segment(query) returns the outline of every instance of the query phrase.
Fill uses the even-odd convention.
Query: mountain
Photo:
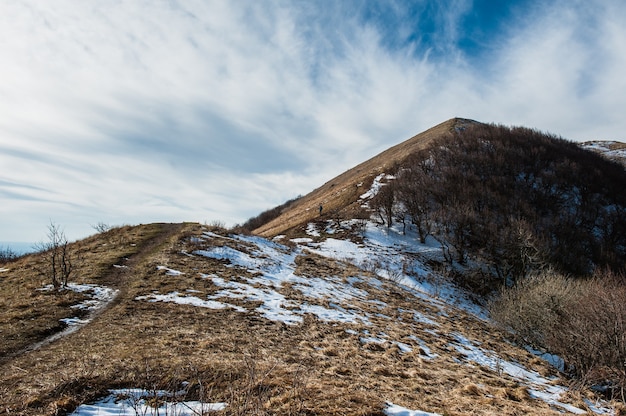
[[[326,183],[289,206],[280,216],[254,230],[253,233],[266,237],[272,237],[282,233],[298,225],[304,224],[320,215],[318,206],[322,205],[324,213],[352,218],[360,212],[359,196],[368,190],[375,177],[382,173],[387,172],[394,166],[400,163],[411,155],[425,148],[436,139],[450,136],[455,130],[476,122],[468,119],[454,118],[425,131],[405,141],[358,165]]]
[[[472,254],[465,263],[448,262],[447,249],[432,232],[422,242],[417,227],[395,220],[390,224],[379,217],[375,202],[406,175],[414,156],[436,149],[453,149],[462,134],[480,123],[456,118],[439,125],[354,168],[285,208],[281,216],[251,235],[195,223],[114,227],[68,246],[67,257],[73,266],[66,286],[56,290],[50,283],[50,253],[31,254],[0,265],[0,412],[18,415],[223,415],[501,415],[620,414],[626,407],[613,394],[615,385],[604,383],[594,386],[574,381],[570,355],[555,356],[531,347],[493,321],[478,294],[460,286],[458,277],[480,265]],[[608,296],[604,300],[614,317],[622,311]],[[560,292],[549,292],[558,301]],[[582,335],[595,334],[590,327]]]
[[[307,195],[283,207],[277,215],[253,231],[257,235],[271,237],[284,233],[290,236],[302,231],[308,222],[320,216],[319,207],[323,206],[323,217],[337,219],[370,218],[372,209],[389,227],[395,221],[401,221],[404,227],[417,227],[422,243],[428,235],[435,236],[445,247],[449,260],[462,263],[471,258],[487,265],[498,279],[516,279],[530,271],[531,264],[521,263],[522,251],[533,250],[532,261],[553,267],[564,273],[581,276],[591,273],[595,268],[608,267],[614,270],[623,269],[626,245],[626,173],[623,167],[589,150],[589,145],[580,145],[549,134],[526,128],[491,125],[455,117],[404,142],[345,172]],[[384,187],[369,203],[369,210],[363,208],[365,194],[371,186]],[[612,158],[619,157],[619,146],[612,142]],[[603,148],[597,143],[593,149]]]

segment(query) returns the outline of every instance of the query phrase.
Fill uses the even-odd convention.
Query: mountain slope
[[[293,204],[281,215],[264,225],[254,230],[253,233],[266,237],[272,237],[282,233],[298,225],[303,224],[319,216],[319,206],[323,205],[323,212],[329,215],[341,217],[354,218],[360,209],[359,196],[368,190],[374,178],[381,173],[385,172],[419,150],[425,149],[433,140],[448,136],[457,129],[475,122],[467,119],[455,118],[444,122],[413,137],[387,150],[347,171],[298,200]]]
[[[626,199],[622,191],[626,186],[626,173],[622,167],[580,145],[549,134],[526,128],[490,125],[463,119],[452,119],[406,141],[348,171],[284,208],[279,216],[254,230],[259,235],[272,236],[282,233],[296,237],[309,220],[319,217],[318,206],[323,205],[323,218],[369,218],[373,210],[388,226],[395,221],[401,221],[405,227],[417,227],[422,241],[430,234],[447,248],[447,262],[464,264],[469,260],[485,263],[498,281],[515,280],[531,272],[533,268],[551,266],[562,272],[578,276],[589,275],[594,269],[606,267],[616,271],[623,269],[623,259],[626,253]],[[364,194],[373,182],[383,187],[376,196]],[[497,282],[482,284],[481,292],[493,290]]]
[[[20,415],[202,415],[497,415],[624,414],[623,403],[603,400],[596,391],[584,387],[570,388],[563,360],[515,343],[491,322],[484,308],[472,302],[476,295],[459,288],[441,265],[448,261],[454,273],[463,274],[473,266],[485,270],[485,264],[451,262],[448,247],[431,234],[420,236],[415,226],[381,222],[373,215],[374,202],[403,177],[412,156],[433,146],[446,154],[462,142],[459,134],[484,124],[453,118],[357,166],[289,206],[281,216],[255,231],[261,235],[247,235],[198,224],[155,224],[116,228],[70,245],[70,252],[80,259],[69,286],[56,291],[42,272],[46,260],[36,253],[0,266],[0,413]],[[384,175],[405,164],[394,179],[383,185]],[[556,156],[547,146],[535,155]],[[491,148],[482,136],[477,149]],[[318,204],[325,206],[320,218]]]
[[[112,414],[157,414],[154,406],[170,405],[159,414],[193,415],[210,408],[223,414],[342,414],[385,415],[403,408],[450,415],[555,415],[563,413],[608,412],[610,403],[600,403],[591,391],[571,391],[547,362],[508,342],[458,288],[427,266],[427,260],[442,256],[439,246],[416,244],[416,236],[350,220],[312,222],[307,228],[309,237],[278,242],[256,237],[233,234],[195,224],[180,224],[176,233],[159,231],[158,244],[145,246],[136,259],[112,264],[125,269],[122,279],[79,278],[81,284],[89,283],[121,290],[115,301],[82,328],[38,349],[7,357],[0,364],[0,407],[16,415],[64,414],[75,410],[75,415]],[[2,282],[20,286],[13,271],[24,270],[18,263],[2,273]],[[45,301],[57,302],[60,296],[50,292]],[[67,314],[76,313],[67,302]]]
[[[582,146],[587,149],[594,151],[620,163],[626,167],[626,143],[613,141],[588,141],[583,143],[582,142]]]

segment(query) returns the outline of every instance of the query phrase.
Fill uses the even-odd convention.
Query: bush
[[[68,240],[58,224],[51,222],[48,228],[48,242],[37,243],[36,247],[43,259],[44,265],[39,271],[43,276],[50,279],[53,286],[57,289],[66,287],[69,279],[73,272],[76,265],[77,258],[70,250]]]
[[[20,256],[9,247],[3,248],[5,247],[0,247],[0,264],[6,264],[17,260]]]
[[[512,332],[518,342],[548,349],[548,345],[552,343],[555,329],[560,325],[568,311],[569,306],[578,296],[580,289],[581,282],[567,278],[554,272],[548,272],[543,274],[533,276],[518,282],[515,286],[503,290],[498,298],[490,304],[490,312],[493,318]]]
[[[499,298],[490,305],[491,316],[513,333],[519,342],[541,348],[558,355],[565,361],[565,370],[582,384],[602,385],[611,396],[624,400],[626,385],[626,280],[623,276],[607,271],[597,272],[592,278],[574,280],[553,272],[545,273],[519,282],[512,288],[504,289]]]

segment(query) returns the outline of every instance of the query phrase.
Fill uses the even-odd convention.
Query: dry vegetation
[[[358,200],[360,195],[368,190],[373,180],[377,175],[386,171],[412,154],[429,146],[434,140],[451,135],[459,127],[473,123],[469,120],[455,118],[440,124],[404,142],[392,147],[371,159],[358,165],[326,183],[309,194],[297,200],[272,220],[252,231],[256,234],[271,237],[286,232],[296,226],[314,219],[319,215],[318,207],[323,204],[325,216],[333,218],[368,218],[369,214],[363,214]]]
[[[224,261],[187,255],[209,243],[198,240],[204,227],[194,224],[176,226],[155,225],[112,231],[109,236],[112,240],[123,239],[125,244],[106,243],[116,253],[99,252],[81,275],[85,281],[103,283],[122,289],[115,303],[79,331],[36,350],[3,359],[0,374],[0,412],[16,415],[64,414],[80,403],[100,397],[110,388],[136,388],[178,390],[187,382],[182,395],[187,399],[229,403],[223,414],[330,415],[381,415],[386,400],[411,408],[417,408],[447,415],[551,415],[560,413],[541,401],[531,399],[525,387],[506,375],[478,366],[469,366],[455,360],[460,355],[449,344],[454,332],[479,341],[484,347],[496,351],[504,358],[518,362],[543,374],[555,373],[546,363],[507,343],[490,325],[459,310],[449,309],[447,318],[438,313],[432,304],[414,297],[395,285],[386,284],[378,289],[368,286],[369,296],[388,303],[383,311],[367,303],[358,304],[373,314],[381,313],[398,318],[394,320],[372,317],[372,326],[321,322],[310,314],[299,325],[287,325],[262,318],[254,311],[257,305],[252,302],[229,300],[247,309],[248,313],[134,300],[157,290],[162,293],[193,289],[197,296],[216,292],[213,283],[200,275],[214,273],[225,279],[239,280],[245,271],[230,267]],[[297,274],[304,276],[368,276],[354,266],[308,254],[297,259]],[[25,262],[2,279],[2,291],[8,290],[5,283],[30,295],[43,283],[38,276],[19,273],[30,270]],[[383,333],[414,348],[412,353],[402,353],[395,343],[363,343],[347,330]],[[433,317],[439,325],[435,334],[431,325],[419,322],[398,311],[418,308]],[[418,335],[440,357],[430,360],[410,335]],[[7,353],[15,353],[26,344],[44,336],[30,330],[30,339],[14,344]],[[106,240],[94,238],[80,244],[83,249],[97,250]],[[128,256],[126,272],[118,276],[110,267]],[[48,306],[30,303],[23,311],[34,314]],[[581,398],[588,393],[579,392],[569,399],[576,405],[583,406]],[[166,266],[184,273],[173,277],[157,266]],[[285,284],[281,291],[286,296],[297,296],[297,292]],[[22,321],[24,333],[33,321]],[[14,298],[4,292],[3,303]],[[3,315],[13,307],[2,308]]]
[[[206,275],[217,275],[226,281],[243,282],[255,272],[231,266],[229,262],[190,254],[213,244],[230,245],[229,239],[202,239],[208,227],[189,223],[116,227],[69,246],[79,260],[72,281],[109,286],[120,291],[113,302],[84,327],[51,343],[45,341],[62,329],[59,319],[77,315],[71,307],[84,296],[71,291],[40,291],[50,280],[41,274],[43,257],[34,255],[16,259],[7,252],[0,273],[0,414],[25,415],[64,415],[83,403],[105,396],[110,388],[177,391],[180,399],[228,403],[223,415],[382,415],[386,401],[444,415],[558,415],[562,411],[529,396],[528,387],[503,372],[468,362],[452,344],[457,333],[502,357],[544,375],[560,376],[552,366],[508,342],[494,326],[451,306],[436,305],[414,295],[390,281],[380,286],[368,284],[377,266],[348,264],[304,252],[295,259],[297,276],[347,279],[359,275],[370,298],[354,301],[354,306],[368,313],[372,325],[324,322],[309,313],[300,324],[290,325],[265,319],[255,310],[260,302],[228,299],[246,312],[137,300],[155,293],[191,293],[201,299],[220,290]],[[558,351],[590,381],[611,377],[624,385],[623,374],[608,366],[590,366],[586,359],[617,350],[614,362],[624,361],[623,284],[612,287],[594,280],[569,292],[567,283],[540,280],[541,285],[519,285],[509,290],[493,310],[508,327],[517,329],[519,340]],[[310,194],[262,215],[255,232],[263,236],[312,237],[305,233],[306,223],[370,217],[359,199],[379,173],[389,173],[442,137],[451,138],[461,129],[471,129],[474,123],[456,118],[426,131],[335,178]],[[500,250],[449,233],[450,253],[462,264],[475,254],[505,260],[506,264],[488,264],[493,268],[512,267],[513,261],[485,249]],[[507,254],[528,256],[528,228],[520,227],[507,214],[500,217],[518,244]],[[448,194],[467,195],[470,188],[484,194],[480,179],[465,175]],[[596,398],[582,383],[561,400],[586,409],[585,398]],[[388,224],[397,220],[397,212],[384,199],[389,187],[373,203]],[[496,233],[487,217],[471,213],[462,217],[481,226],[482,237]],[[279,293],[295,302],[315,302],[286,282]],[[397,343],[362,341],[365,332],[409,345],[413,351],[402,351]],[[353,230],[345,229],[333,234],[334,238],[355,238],[360,224],[355,221]],[[620,241],[623,218],[611,217],[606,224],[619,226],[611,236]],[[430,324],[414,319],[407,310],[420,310],[437,324]],[[551,175],[545,189],[559,188],[561,175]],[[614,260],[619,256],[603,248],[595,257]],[[549,344],[554,340],[555,326],[562,326],[560,344]],[[410,208],[406,187],[396,194],[405,199],[405,208]],[[414,336],[424,342],[437,357],[431,358]],[[603,342],[621,342],[620,349],[611,345],[593,350]],[[566,350],[584,340],[588,349]],[[599,308],[605,298],[611,300],[612,309]],[[514,275],[509,271],[499,276],[500,283]],[[574,228],[568,225],[557,228],[554,235]],[[424,214],[418,209],[405,214],[415,217]],[[508,162],[500,157],[497,166],[508,167]],[[329,299],[315,300],[322,306],[329,306]],[[445,224],[453,224],[459,219],[451,215]],[[382,311],[371,301],[385,302]],[[436,230],[428,225],[423,231],[426,235]],[[162,266],[181,272],[175,276]],[[521,271],[525,276],[527,263],[524,259]],[[548,302],[561,301],[558,309]],[[557,161],[551,166],[567,169]],[[595,189],[594,175],[588,189]],[[320,220],[318,206],[325,206]],[[236,249],[246,250],[240,240]],[[564,191],[558,197],[572,196]]]
[[[59,319],[75,316],[77,312],[69,307],[84,299],[83,295],[70,291],[52,291],[40,290],[51,283],[49,276],[43,275],[41,270],[46,270],[46,257],[38,254],[31,254],[3,266],[7,271],[0,274],[0,332],[2,339],[0,346],[0,358],[9,356],[58,331],[63,327]],[[113,264],[124,264],[125,259],[137,252],[145,242],[160,232],[160,225],[154,224],[144,226],[132,227],[128,226],[115,228],[105,233],[91,237],[71,245],[70,250],[76,257],[81,259],[75,270],[75,282],[81,283],[85,282],[116,286],[122,283],[114,272]]]
[[[626,402],[626,277],[605,271],[589,279],[571,279],[553,272],[547,272],[527,279],[504,291],[491,305],[492,316],[513,333],[520,343],[535,346],[559,355],[564,361],[566,371],[582,384],[602,386],[607,396]]]

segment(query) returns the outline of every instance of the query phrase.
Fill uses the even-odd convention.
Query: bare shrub
[[[250,232],[268,223],[273,220],[279,216],[303,197],[300,195],[278,206],[265,211],[258,215],[249,219],[243,224],[239,227]]]
[[[205,223],[210,230],[215,231],[219,231],[226,230],[226,226],[224,222],[220,220],[213,220],[209,223]]]
[[[518,341],[542,348],[546,348],[554,329],[559,325],[566,312],[568,306],[576,297],[576,293],[579,289],[579,282],[569,279],[564,276],[554,272],[549,272],[544,274],[532,276],[519,282],[511,288],[503,290],[498,299],[490,304],[490,313],[495,319],[513,332]]]
[[[512,288],[504,289],[499,298],[490,304],[490,312],[495,319],[512,332],[518,341],[544,349],[563,358],[566,371],[582,385],[602,385],[610,396],[624,400],[626,384],[626,282],[623,276],[603,270],[591,278],[574,280],[553,272],[544,273],[519,282]]]
[[[378,274],[378,272],[381,268],[382,267],[380,261],[379,261],[372,259],[367,258],[360,263],[360,268],[366,271],[374,274]]]
[[[113,228],[112,226],[103,222],[98,222],[97,224],[93,225],[92,224],[92,228],[98,233],[101,234],[105,233]]]
[[[64,233],[58,224],[51,222],[48,227],[48,241],[36,244],[35,247],[39,252],[43,258],[44,264],[39,271],[45,277],[50,279],[53,286],[57,289],[66,286],[76,264],[77,258],[70,250],[68,241]]]
[[[5,247],[1,247],[0,250],[0,264],[6,264],[17,260],[20,256],[9,247],[3,248]]]
[[[604,384],[613,396],[617,395],[623,402],[625,397],[626,379],[626,285],[623,277],[610,272],[598,272],[594,277],[581,284],[583,288],[572,304],[565,325],[558,330],[559,338],[555,346],[559,352],[573,367],[577,376],[586,384]]]
[[[401,267],[396,266],[398,265],[388,262],[383,264],[383,269],[389,281],[394,284],[400,284],[404,278],[403,269],[404,271],[404,265]]]
[[[146,360],[140,366],[132,369],[132,387],[126,391],[122,390],[117,399],[127,399],[136,415],[170,415],[175,416],[192,411],[195,415],[195,410],[186,407],[185,402],[193,400],[200,403],[201,415],[213,411],[217,393],[213,391],[214,384],[220,376],[210,371],[202,371],[195,365],[191,363],[170,369],[164,369],[159,363]],[[176,409],[186,409],[185,413]]]

